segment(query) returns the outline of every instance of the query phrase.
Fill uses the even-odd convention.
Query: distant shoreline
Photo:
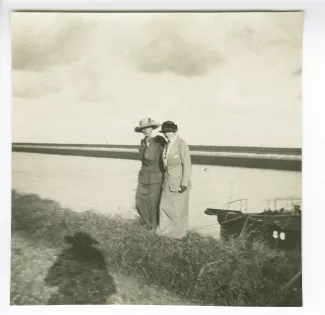
[[[301,171],[302,158],[301,157],[301,149],[297,148],[272,148],[256,147],[196,146],[190,146],[192,163],[200,165],[214,165],[238,167],[264,169],[295,171]],[[138,145],[99,145],[61,144],[39,143],[12,143],[12,152],[20,152],[46,154],[92,157],[139,160],[137,149]]]
[[[194,151],[225,152],[241,153],[272,154],[295,155],[302,155],[302,148],[271,147],[265,147],[243,146],[219,146],[197,145],[189,145],[190,150]],[[137,149],[138,145],[109,144],[81,144],[59,143],[43,143],[21,142],[13,142],[12,146],[20,145],[33,146],[39,145],[44,146],[56,146],[73,147],[106,148],[114,148]]]

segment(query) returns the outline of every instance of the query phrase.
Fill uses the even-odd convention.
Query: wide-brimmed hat
[[[99,242],[93,238],[93,237],[88,234],[84,232],[77,232],[73,235],[68,235],[64,237],[64,240],[68,243],[80,245],[84,245],[85,246],[95,244],[99,244]]]
[[[161,133],[168,132],[174,132],[178,131],[178,127],[177,126],[174,122],[170,121],[165,121],[162,125],[160,133],[161,131]]]
[[[158,128],[160,125],[160,123],[155,122],[153,119],[149,118],[144,118],[139,121],[139,126],[136,126],[135,128],[135,132],[140,132],[144,129],[150,127],[154,129]]]

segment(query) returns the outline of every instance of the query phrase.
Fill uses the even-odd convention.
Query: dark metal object
[[[301,250],[301,215],[300,211],[282,212],[269,211],[258,213],[243,213],[242,211],[238,211],[221,209],[207,208],[204,212],[209,215],[216,215],[221,228],[221,239],[227,239],[231,236],[238,237],[248,233],[251,237],[259,237],[268,242],[271,247],[290,250],[292,249]]]

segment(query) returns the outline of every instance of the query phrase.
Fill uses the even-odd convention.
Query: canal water
[[[137,176],[140,166],[140,161],[100,158],[51,155],[32,153],[13,153],[12,164],[12,188],[24,193],[34,193],[43,198],[48,198],[59,202],[62,206],[78,212],[90,210],[106,214],[119,214],[127,218],[133,218],[138,215],[134,209],[134,199],[137,182]],[[258,212],[268,208],[267,200],[288,197],[301,198],[301,172],[289,171],[265,170],[219,166],[193,165],[192,176],[192,189],[190,193],[189,227],[203,235],[219,236],[220,230],[215,217],[204,214],[205,208],[228,208],[229,201],[243,198],[248,199],[247,208],[242,207],[242,211],[253,212]],[[285,207],[290,206],[287,202],[278,202],[277,207]],[[229,209],[240,210],[240,203],[235,203]]]

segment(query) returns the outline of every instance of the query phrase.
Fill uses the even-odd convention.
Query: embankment
[[[177,241],[158,236],[140,225],[137,221],[107,216],[92,212],[77,213],[71,210],[62,208],[59,204],[51,200],[40,198],[36,195],[23,195],[13,190],[12,195],[12,233],[23,233],[26,239],[42,241],[50,246],[62,246],[64,236],[81,230],[87,232],[100,242],[99,246],[110,269],[140,278],[150,285],[156,285],[172,292],[177,296],[187,299],[201,305],[246,306],[301,306],[301,287],[287,293],[281,292],[280,288],[290,280],[300,268],[300,253],[294,258],[285,253],[270,248],[261,241],[255,241],[249,247],[244,238],[240,240],[218,241],[212,238],[204,237],[192,232],[183,240]],[[18,274],[12,269],[12,274]],[[18,280],[12,277],[12,282]]]
[[[251,147],[228,147],[206,146],[190,146],[191,158],[193,164],[206,165],[215,165],[239,167],[296,171],[301,171],[302,160],[301,155],[301,149],[297,148],[273,148]],[[12,152],[26,152],[46,154],[69,155],[108,158],[127,159],[138,160],[138,147],[133,145],[100,145],[68,144],[12,143]]]

